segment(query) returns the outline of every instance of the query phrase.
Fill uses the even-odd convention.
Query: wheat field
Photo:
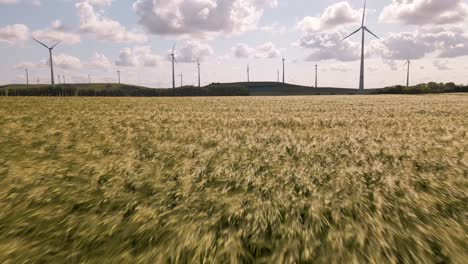
[[[428,96],[361,96],[205,98],[0,98],[0,263],[466,263],[468,259],[468,196],[468,94]]]

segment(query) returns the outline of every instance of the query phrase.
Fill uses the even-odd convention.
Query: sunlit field
[[[468,179],[468,94],[424,96],[363,96],[208,98],[0,98],[0,263],[355,263],[466,263],[468,256]]]

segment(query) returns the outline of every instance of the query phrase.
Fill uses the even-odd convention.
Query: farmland
[[[429,96],[366,96],[187,98],[76,98],[0,97],[0,263],[354,263],[465,263],[467,258],[468,146],[468,94]]]

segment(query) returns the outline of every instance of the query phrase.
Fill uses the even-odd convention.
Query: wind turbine
[[[88,74],[88,84],[91,85],[91,76],[92,75]]]
[[[174,90],[176,86],[175,85],[175,64],[176,62],[175,55],[174,51],[175,52],[176,43],[174,43],[172,51],[170,55],[172,60],[172,85]]]
[[[59,74],[58,76],[58,81],[59,85],[61,83],[61,79]]]
[[[365,33],[366,31],[378,39],[380,39],[380,38],[368,29],[364,24],[365,24],[365,20],[366,4],[367,0],[365,0],[364,5],[362,20],[362,24],[361,27],[346,37],[342,40],[345,40],[355,34],[362,30],[362,34],[361,53],[361,60],[360,75],[359,92],[360,94],[364,94],[364,85],[365,87],[364,78],[365,71],[364,66],[364,53],[365,37]]]
[[[201,85],[200,70],[200,62],[197,58],[198,73],[198,86],[200,89]]]
[[[52,50],[62,41],[57,42],[57,43],[50,47],[49,47],[43,43],[38,40],[34,38],[32,39],[34,40],[49,50],[50,63],[51,73],[51,85],[53,85],[55,84],[54,77],[53,65]]]
[[[120,70],[117,70],[118,78],[118,84],[120,84],[121,83],[120,78]]]
[[[277,70],[277,81],[279,84],[280,80],[280,72],[281,71]]]
[[[282,60],[283,74],[282,78],[283,76],[283,83],[285,83],[285,59],[286,58],[282,57]]]
[[[410,77],[410,67],[411,61],[408,59],[406,63],[404,64],[407,65],[407,80],[406,84],[407,88],[409,87]]]
[[[182,89],[183,85],[183,74],[182,73],[178,75],[180,78],[180,86]]]
[[[247,68],[247,82],[250,82],[250,67],[248,63]]]
[[[29,75],[28,68],[25,69],[26,77],[26,84],[29,85]]]
[[[315,65],[315,88],[318,88],[318,65]]]

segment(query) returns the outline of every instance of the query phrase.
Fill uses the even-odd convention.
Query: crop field
[[[24,98],[0,97],[0,263],[468,263],[468,94],[425,96],[367,96],[188,98]]]

